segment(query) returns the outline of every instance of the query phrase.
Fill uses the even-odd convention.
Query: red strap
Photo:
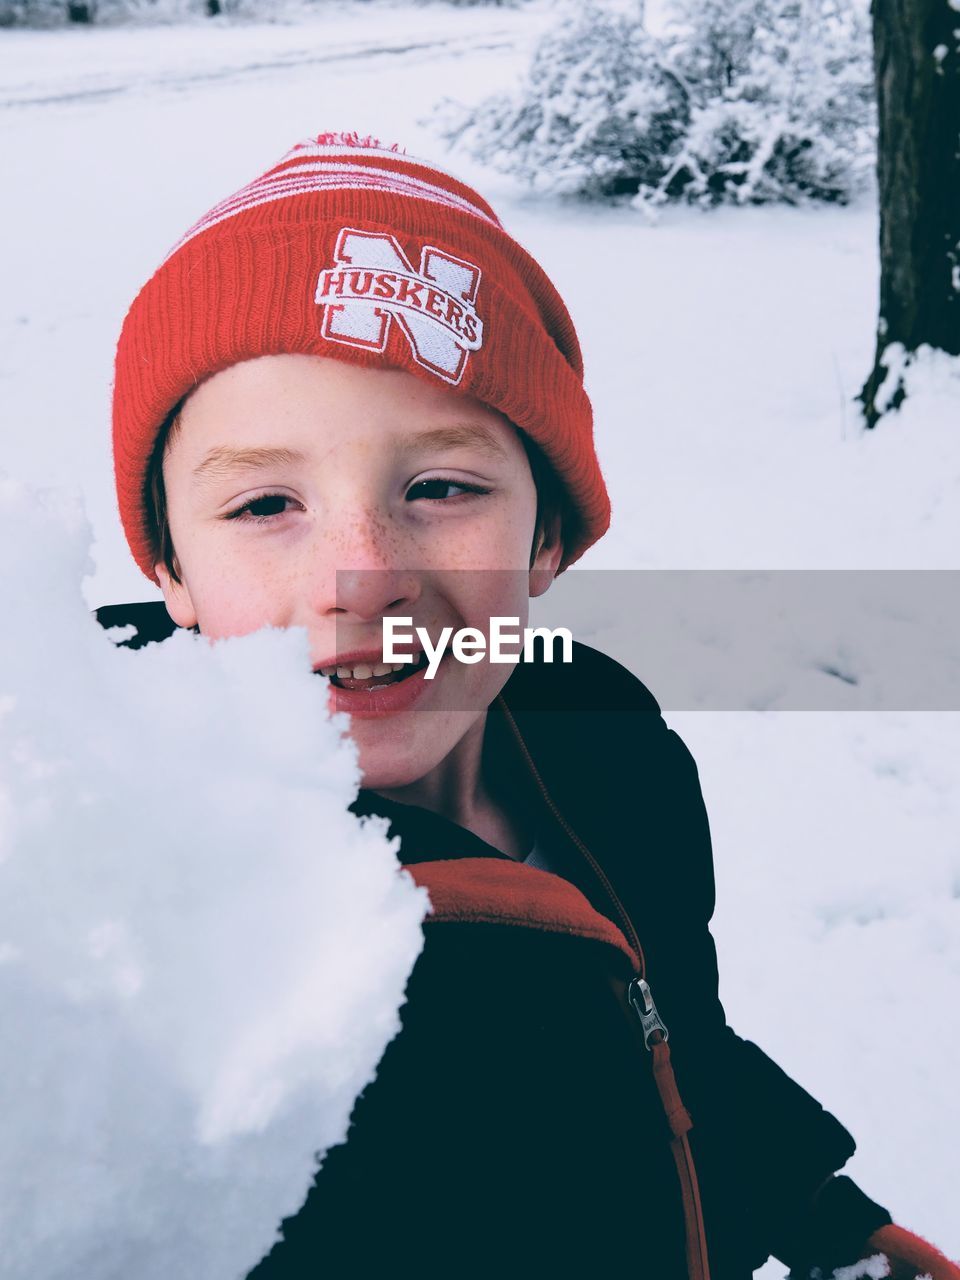
[[[672,1141],[671,1146],[681,1186],[685,1223],[685,1243],[687,1272],[690,1280],[710,1280],[710,1274],[705,1229],[694,1162],[688,1139],[685,1135]]]
[[[685,1240],[687,1269],[690,1280],[709,1280],[709,1261],[699,1188],[694,1162],[687,1135],[692,1126],[692,1120],[682,1101],[671,1064],[669,1045],[664,1039],[650,1045],[653,1061],[654,1078],[672,1135],[671,1146],[680,1181],[685,1223]]]
[[[692,1127],[692,1121],[681,1099],[670,1059],[669,1045],[665,1040],[651,1045],[654,1077],[666,1117],[674,1138],[683,1137]]]

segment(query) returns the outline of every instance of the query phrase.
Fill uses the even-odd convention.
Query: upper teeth
[[[320,668],[320,674],[328,677],[334,674],[341,679],[367,679],[373,677],[382,676],[388,673],[402,670],[408,664],[402,663],[379,663],[374,665],[359,664],[353,667],[345,666],[328,666]]]

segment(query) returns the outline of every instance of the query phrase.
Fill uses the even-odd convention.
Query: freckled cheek
[[[477,564],[492,570],[509,571],[506,575],[491,573],[491,579],[501,578],[501,591],[515,592],[518,584],[525,586],[524,572],[528,569],[532,538],[532,529],[528,531],[519,521],[497,531],[484,542],[480,554],[476,559]],[[504,586],[504,575],[510,585]]]
[[[436,538],[431,557],[434,563],[441,563],[448,568],[504,569],[511,568],[527,568],[533,535],[535,509],[520,512],[512,507],[484,516],[468,526],[461,526],[455,530],[435,529]]]
[[[528,516],[525,511],[511,508],[492,530],[485,551],[484,562],[492,571],[476,573],[477,591],[482,597],[480,604],[483,617],[482,626],[488,626],[491,617],[517,617],[521,628],[526,624],[529,608],[529,592],[528,571],[530,547],[533,533],[533,511]]]
[[[215,638],[244,635],[269,625],[279,627],[289,625],[291,585],[284,574],[258,564],[254,558],[230,556],[218,558],[207,566],[202,573],[188,581],[202,634]]]
[[[536,496],[532,489],[530,493],[518,493],[511,495],[511,499],[502,512],[497,522],[500,545],[505,549],[509,548],[515,558],[518,553],[522,562],[527,560],[533,535],[536,515]]]

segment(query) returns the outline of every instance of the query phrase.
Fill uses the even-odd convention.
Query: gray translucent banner
[[[483,709],[507,680],[531,682],[562,710],[579,670],[585,677],[577,692],[579,705],[610,709],[603,689],[590,690],[588,674],[598,667],[578,644],[606,654],[642,680],[664,710],[960,710],[960,571],[725,571],[569,570],[554,580],[543,594],[529,598],[530,575],[523,570],[414,570],[337,572],[337,654],[381,643],[383,617],[411,617],[435,649],[444,627],[451,629],[447,658],[438,666],[429,693],[416,704],[424,710]],[[547,670],[541,645],[534,663],[493,664],[488,653],[492,617],[518,617],[519,627],[566,628],[574,642],[574,661],[564,673]],[[467,627],[477,628],[487,641],[487,653],[477,665],[453,670],[452,637]],[[561,645],[555,644],[554,666],[561,666]]]

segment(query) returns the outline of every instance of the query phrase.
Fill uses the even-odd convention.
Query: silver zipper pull
[[[662,1032],[662,1041],[667,1041],[669,1037],[667,1028],[660,1017],[647,982],[641,977],[634,977],[627,988],[628,1000],[641,1021],[646,1049],[651,1049],[651,1037],[656,1030]]]

